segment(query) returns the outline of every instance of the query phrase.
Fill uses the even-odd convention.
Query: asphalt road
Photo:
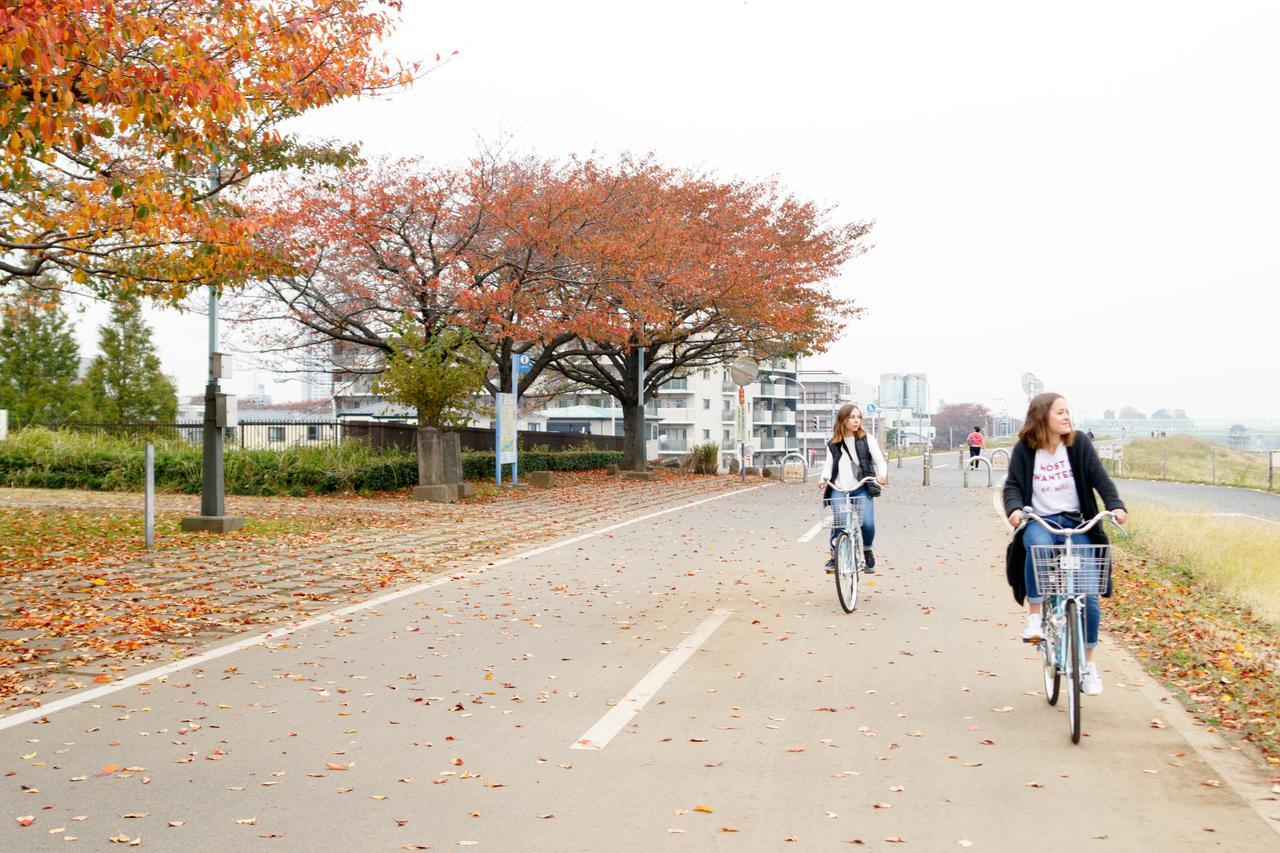
[[[506,851],[830,849],[857,840],[866,850],[1277,850],[1280,812],[1267,780],[1238,752],[1193,726],[1127,655],[1108,644],[1099,653],[1107,691],[1085,703],[1085,739],[1071,745],[1063,712],[1044,703],[1033,651],[1015,640],[1022,620],[1003,582],[1004,530],[987,488],[960,489],[956,471],[935,470],[934,487],[921,488],[917,462],[877,501],[879,569],[855,614],[843,615],[821,563],[825,556],[814,486],[766,485],[439,580],[438,584],[19,724],[0,719],[0,849],[22,851],[138,846],[155,850],[364,851],[469,847]]]

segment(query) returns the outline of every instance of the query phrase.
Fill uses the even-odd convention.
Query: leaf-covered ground
[[[1108,603],[1107,631],[1120,636],[1142,665],[1176,694],[1213,731],[1234,732],[1258,746],[1272,765],[1280,765],[1280,642],[1275,626],[1202,587],[1188,570],[1162,565],[1129,544],[1117,568],[1117,593]]]
[[[113,680],[135,668],[178,657],[236,632],[275,625],[364,598],[371,592],[409,583],[435,572],[450,571],[500,556],[509,550],[740,486],[728,477],[696,477],[663,471],[656,483],[621,481],[591,471],[561,475],[566,485],[552,490],[482,488],[475,500],[449,505],[414,502],[405,493],[379,497],[227,498],[227,513],[248,516],[246,528],[228,536],[181,533],[179,518],[198,512],[199,496],[161,495],[158,499],[157,548],[144,551],[139,495],[0,488],[0,708],[38,704],[47,694]]]

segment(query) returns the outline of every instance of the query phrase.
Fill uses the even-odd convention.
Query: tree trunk
[[[635,403],[633,399],[622,402],[625,429],[623,470],[644,471],[646,458],[646,435],[644,413],[644,407]]]

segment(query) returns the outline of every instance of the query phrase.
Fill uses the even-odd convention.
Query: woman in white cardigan
[[[819,484],[826,502],[848,496],[856,501],[860,512],[866,571],[874,571],[875,560],[872,548],[875,535],[875,521],[873,497],[869,492],[866,484],[853,488],[862,479],[871,475],[879,485],[887,484],[887,464],[875,437],[866,431],[862,424],[862,412],[855,404],[845,404],[838,411]],[[832,551],[826,566],[828,571],[834,571],[834,542],[841,529],[833,527],[829,544]]]

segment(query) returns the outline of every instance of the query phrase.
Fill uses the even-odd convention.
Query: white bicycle
[[[835,577],[838,600],[845,613],[851,613],[857,607],[861,574],[867,570],[861,526],[863,504],[871,498],[844,493],[838,498],[826,499],[823,503],[823,521],[826,528],[841,530],[832,545],[834,551]],[[855,491],[867,483],[875,481],[875,477],[866,477],[859,481],[850,491]]]

